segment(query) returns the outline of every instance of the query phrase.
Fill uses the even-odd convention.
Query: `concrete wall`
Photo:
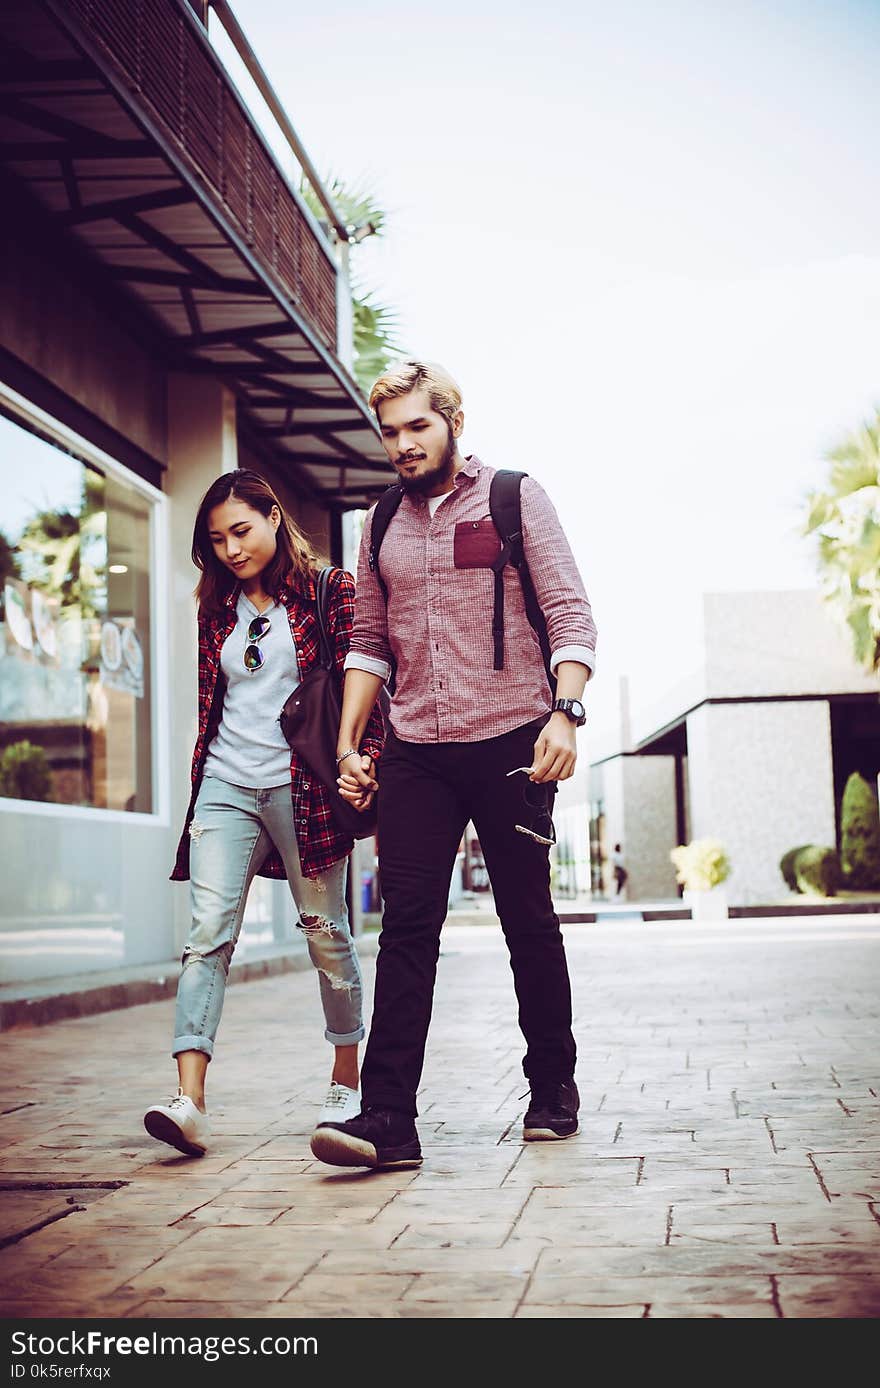
[[[877,692],[877,681],[855,663],[848,631],[817,590],[794,590],[790,591],[707,594],[704,600],[704,636],[706,660],[706,696],[726,697]]]
[[[611,895],[614,889],[610,858],[615,842],[621,842],[628,877],[626,896],[631,901],[667,900],[678,896],[674,871],[668,855],[676,840],[674,757],[619,756],[602,763],[593,773],[599,773],[605,825],[604,836],[608,862],[603,863],[603,884],[606,894]]]
[[[835,830],[830,719],[827,701],[795,702],[703,706],[687,718],[688,764],[692,838],[720,838],[732,862],[733,872],[727,886],[731,904],[753,904],[783,899],[787,893],[777,863],[786,850],[803,843],[835,845]]]
[[[625,801],[624,835],[622,843],[628,879],[626,893],[629,900],[669,899],[677,895],[675,873],[668,854],[676,842],[674,758],[670,756],[626,757],[623,762],[623,774]]]

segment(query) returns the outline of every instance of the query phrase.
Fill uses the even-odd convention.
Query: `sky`
[[[233,6],[317,169],[370,189],[388,213],[387,233],[356,248],[355,273],[399,315],[401,343],[410,353],[443,362],[463,386],[466,420],[464,447],[492,465],[527,469],[545,486],[563,519],[594,607],[599,633],[599,663],[588,694],[594,721],[612,722],[620,675],[629,675],[634,705],[651,704],[698,664],[702,593],[816,586],[813,548],[798,532],[806,493],[826,476],[826,451],[880,406],[880,185],[875,135],[880,126],[880,0],[699,0],[531,3],[451,0],[444,6],[343,0],[321,10],[280,0],[233,0]]]

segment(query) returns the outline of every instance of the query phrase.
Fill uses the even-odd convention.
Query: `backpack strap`
[[[379,567],[379,554],[384,537],[391,520],[398,510],[405,491],[399,482],[394,482],[379,497],[373,513],[368,560],[370,570],[375,576],[382,591],[387,608],[388,592]],[[391,669],[387,685],[389,693],[393,695],[396,689],[396,663],[392,656],[390,661]]]
[[[555,697],[556,681],[550,665],[551,653],[545,618],[539,604],[524,553],[521,514],[521,483],[527,472],[501,469],[494,474],[491,482],[489,503],[491,515],[502,542],[502,549],[492,568],[494,573],[493,640],[493,669],[504,669],[504,595],[503,570],[509,562],[518,571],[527,617],[538,638],[551,691]]]
[[[327,620],[329,600],[329,584],[333,566],[324,566],[315,577],[315,593],[316,616],[319,631],[320,653],[320,662],[323,668],[331,671],[334,667],[334,657],[329,638]]]
[[[373,513],[370,544],[368,559],[370,571],[374,573],[380,585],[387,605],[388,594],[378,563],[381,546],[389,524],[399,507],[403,497],[403,487],[398,483],[393,483],[380,495]]]

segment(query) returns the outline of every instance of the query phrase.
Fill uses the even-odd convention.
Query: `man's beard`
[[[419,476],[410,478],[399,474],[398,479],[404,491],[424,494],[435,489],[439,484],[448,482],[454,473],[457,447],[451,426],[447,423],[448,436],[447,443],[442,456],[437,465]]]

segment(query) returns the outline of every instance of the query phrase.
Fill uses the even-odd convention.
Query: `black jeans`
[[[534,745],[544,718],[498,737],[471,743],[412,744],[398,740],[390,729],[379,770],[379,867],[384,909],[377,964],[373,1014],[362,1074],[363,1102],[414,1115],[431,1013],[441,928],[446,916],[451,875],[461,837],[469,819],[477,830],[508,949],[519,1008],[518,1021],[528,1046],[522,1067],[530,1081],[561,1081],[574,1075],[576,1050],[571,1028],[571,990],[561,933],[550,893],[549,849],[514,829],[514,825],[533,823],[536,786],[522,774],[508,778],[506,772],[532,763]],[[556,786],[543,787],[551,807]]]

